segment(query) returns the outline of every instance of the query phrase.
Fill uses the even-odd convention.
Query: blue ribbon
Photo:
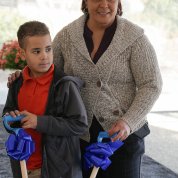
[[[12,128],[9,123],[10,122],[22,121],[20,120],[22,119],[26,116],[25,115],[21,115],[14,117],[13,117],[10,115],[6,115],[4,116],[3,117],[3,122],[4,126],[6,129],[7,130],[11,133],[13,133],[17,135],[19,131],[21,128]]]
[[[123,142],[119,140],[118,140],[114,142],[101,143],[103,142],[95,143],[91,144],[90,146],[86,147],[86,151],[84,155],[84,161],[85,159],[84,165],[85,169],[88,169],[94,166],[99,167],[100,167],[104,170],[106,170],[111,163],[110,159],[107,157],[110,157],[114,152],[115,151],[120,148],[123,144]]]
[[[35,151],[35,145],[30,135],[27,134],[23,129],[19,129],[18,134],[10,134],[10,135],[7,140],[5,144],[7,153],[7,155],[16,160],[25,160],[27,161],[32,153]]]

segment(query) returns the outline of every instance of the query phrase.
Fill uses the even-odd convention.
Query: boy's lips
[[[48,63],[45,63],[41,64],[38,65],[42,66],[48,66],[50,64]]]

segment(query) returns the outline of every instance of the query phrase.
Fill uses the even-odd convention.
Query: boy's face
[[[51,65],[53,62],[53,57],[52,46],[51,38],[49,34],[41,36],[34,36],[30,37],[30,36],[25,39],[25,47],[23,51],[24,52],[24,56],[27,62],[27,64],[31,71],[30,75],[33,77],[38,77],[42,75],[48,71],[51,66]]]

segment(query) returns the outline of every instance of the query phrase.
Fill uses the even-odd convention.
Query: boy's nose
[[[41,60],[45,60],[47,58],[47,54],[48,53],[45,52],[41,53],[41,57],[40,55]]]

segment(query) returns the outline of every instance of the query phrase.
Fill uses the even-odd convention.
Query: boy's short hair
[[[25,43],[24,45],[24,42],[26,37],[29,36],[41,36],[45,35],[50,34],[48,27],[43,23],[38,21],[30,21],[25,23],[20,26],[17,32],[18,42],[20,47],[23,48],[24,48]]]

